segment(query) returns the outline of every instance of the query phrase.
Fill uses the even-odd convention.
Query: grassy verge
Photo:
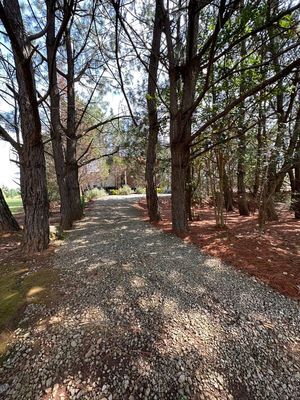
[[[19,196],[15,196],[17,197],[8,197],[5,199],[13,215],[19,213],[23,211],[23,207],[21,197]]]
[[[0,360],[4,354],[9,343],[12,335],[10,332],[17,324],[22,312],[27,304],[32,303],[41,303],[45,304],[53,299],[54,293],[50,286],[55,283],[58,279],[51,269],[43,268],[31,274],[24,265],[9,265],[2,269],[0,280]]]

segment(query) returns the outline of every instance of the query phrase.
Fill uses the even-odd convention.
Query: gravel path
[[[109,197],[97,201],[87,215],[69,235],[64,245],[59,248],[54,257],[54,267],[63,279],[60,289],[65,295],[54,305],[44,309],[37,305],[28,307],[25,316],[32,319],[35,314],[44,315],[27,329],[19,328],[16,332],[16,342],[0,372],[0,399],[17,399],[106,399],[136,399],[236,399],[274,399],[285,400],[300,399],[300,324],[299,303],[286,298],[254,280],[213,258],[205,256],[196,248],[169,234],[165,234],[139,219],[139,212],[131,206],[136,199],[130,198]]]

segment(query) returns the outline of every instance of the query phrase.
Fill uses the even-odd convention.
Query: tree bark
[[[294,188],[292,196],[292,200],[293,208],[295,215],[295,219],[300,219],[300,138],[299,138],[296,149],[296,160],[295,167],[294,184]]]
[[[277,160],[283,133],[283,129],[282,125],[284,120],[283,115],[278,120],[278,131],[276,139],[275,148],[273,152],[269,163],[268,178],[262,194],[262,203],[259,212],[259,224],[263,230],[262,224],[269,220],[270,221],[278,220],[278,216],[274,204],[273,196],[279,183],[286,174],[294,165],[297,166],[299,162],[300,144],[300,107],[298,107],[294,128],[287,150],[286,150],[284,162],[279,171],[277,171]],[[298,192],[295,188],[296,199],[295,206],[298,209]],[[281,110],[281,100],[277,98]],[[296,210],[295,212],[295,218],[296,216]],[[296,189],[296,181],[295,184],[294,182]]]
[[[51,0],[47,0],[47,34],[46,39],[48,66],[48,73],[50,85],[49,89],[50,101],[50,121],[51,125],[50,132],[55,169],[60,198],[60,213],[61,215],[60,224],[63,229],[70,229],[72,226],[72,222],[70,200],[66,177],[65,158],[62,138],[63,132],[60,114],[61,108],[60,96],[57,78],[56,46],[55,9],[55,3]]]
[[[225,207],[226,211],[230,212],[234,211],[233,200],[233,195],[231,186],[229,180],[226,170],[225,166],[224,164],[223,179],[223,185],[224,199]]]
[[[263,203],[261,209],[264,211],[266,220],[271,221],[278,220],[278,216],[274,204],[274,195],[277,186],[282,176],[277,173],[278,161],[283,141],[285,126],[285,120],[283,92],[282,78],[278,82],[276,98],[277,131],[274,148],[271,155],[268,167],[267,176],[267,181],[263,190]],[[279,73],[281,69],[278,53],[280,46],[278,38],[274,33],[274,27],[269,27],[268,32],[270,41],[269,50],[273,57],[273,66],[276,73]],[[271,11],[278,12],[278,0],[268,2],[268,13],[270,16]],[[262,216],[258,216],[263,220]]]
[[[278,220],[278,216],[275,207],[273,197],[276,187],[276,180],[271,180],[273,181],[268,181],[265,185],[262,191],[260,204],[259,208],[258,221],[260,231],[264,231],[266,221],[274,221]]]
[[[23,144],[19,154],[20,158],[21,192],[25,214],[24,231],[24,248],[26,252],[31,252],[42,251],[48,247],[49,239],[49,212],[46,179],[45,161],[43,144],[41,132],[41,125],[36,94],[34,75],[31,58],[32,49],[29,42],[24,27],[20,7],[17,0],[5,0],[0,8],[0,16],[9,37],[12,47],[15,63],[19,93],[19,106]]]
[[[262,99],[260,99],[259,102],[259,117],[256,138],[257,143],[256,158],[255,173],[254,180],[253,193],[253,197],[256,199],[258,195],[260,187],[261,174],[262,168],[262,160],[263,140],[264,134],[266,130],[266,122],[265,113],[262,106]]]
[[[245,179],[245,163],[246,145],[245,134],[242,132],[239,137],[238,152],[238,171],[237,178],[238,198],[238,202],[239,214],[242,216],[248,216],[250,215],[247,198],[246,196]]]
[[[20,227],[18,223],[12,214],[6,202],[2,191],[0,187],[0,231],[6,231],[11,232],[20,230]]]
[[[146,180],[146,193],[148,212],[150,221],[155,222],[159,221],[160,217],[158,203],[158,199],[155,182],[155,169],[157,145],[158,140],[159,126],[157,111],[157,101],[156,97],[157,91],[157,77],[162,29],[162,20],[163,16],[159,0],[156,4],[154,25],[150,58],[149,65],[147,103],[148,112],[149,130],[147,148],[146,170],[145,174]]]
[[[189,147],[184,145],[180,143],[175,145],[174,142],[171,146],[171,185],[172,217],[172,226],[174,233],[180,236],[185,236],[188,232],[188,225],[186,209],[186,185],[187,169],[189,162]]]
[[[170,22],[165,14],[165,31],[168,50],[169,66],[170,96],[170,136],[171,158],[171,186],[172,194],[171,198],[172,204],[172,226],[175,233],[180,236],[185,236],[188,231],[188,226],[186,205],[187,169],[189,165],[190,152],[189,143],[192,123],[190,110],[193,106],[195,95],[195,90],[199,69],[191,62],[197,51],[197,45],[199,26],[199,14],[200,8],[197,0],[190,0],[188,7],[188,21],[186,41],[186,60],[182,73],[182,88],[179,82],[179,77],[176,68],[176,64]]]
[[[83,214],[83,209],[81,203],[81,196],[79,182],[79,174],[78,170],[79,168],[77,158],[77,146],[76,123],[75,89],[74,59],[73,54],[72,43],[69,30],[67,30],[65,35],[66,39],[66,46],[68,70],[67,75],[67,97],[68,101],[67,112],[67,125],[66,134],[67,138],[66,151],[66,182],[69,194],[70,206],[70,211],[72,222],[81,219]]]
[[[246,169],[246,163],[245,159],[246,153],[246,137],[244,132],[245,126],[245,104],[246,103],[242,102],[240,108],[240,133],[238,139],[238,154],[237,177],[237,184],[238,204],[239,214],[242,216],[248,216],[250,215],[246,193],[245,181]],[[245,81],[245,73],[242,71],[241,76],[240,93],[244,93],[246,84]],[[245,42],[242,41],[240,54],[242,61],[246,54],[246,47]],[[241,3],[241,11],[244,6],[243,0]],[[240,63],[243,65],[243,62]]]
[[[188,220],[191,221],[193,220],[192,211],[193,190],[193,169],[191,165],[188,165],[187,169],[186,186],[186,197],[185,195],[186,211]]]

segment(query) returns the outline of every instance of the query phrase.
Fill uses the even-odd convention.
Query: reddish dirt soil
[[[196,211],[201,220],[190,222],[190,235],[183,239],[199,246],[204,253],[217,257],[246,272],[267,284],[281,293],[300,300],[300,221],[295,220],[292,213],[285,210],[280,210],[279,221],[268,223],[265,234],[261,235],[257,228],[257,215],[252,215],[248,217],[242,217],[236,212],[227,213],[226,220],[227,229],[221,229],[216,227],[213,208],[207,206]],[[172,233],[170,199],[160,199],[162,221],[154,225],[166,232]],[[142,211],[143,219],[147,220],[146,202],[143,198],[136,206]]]

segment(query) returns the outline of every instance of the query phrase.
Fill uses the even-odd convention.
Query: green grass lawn
[[[12,213],[12,214],[16,214],[22,212],[23,210],[22,201],[20,196],[17,196],[13,197],[9,197],[5,199]]]

